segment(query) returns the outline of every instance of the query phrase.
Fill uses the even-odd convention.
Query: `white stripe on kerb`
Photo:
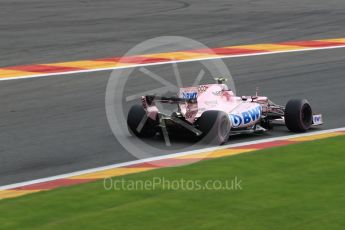
[[[60,179],[65,179],[71,177],[78,176],[90,173],[93,173],[105,170],[113,169],[143,163],[160,160],[169,159],[182,156],[186,156],[198,153],[208,152],[217,150],[222,149],[238,147],[250,145],[254,144],[258,144],[270,142],[274,141],[285,140],[293,138],[313,136],[316,135],[336,132],[345,131],[345,127],[333,129],[318,131],[307,133],[290,135],[278,137],[252,141],[241,143],[231,144],[220,146],[189,151],[171,154],[132,161],[121,163],[90,169],[59,175],[45,178],[39,179],[23,182],[1,186],[0,187],[0,191],[2,190],[13,189],[19,187],[41,183],[55,180]]]
[[[151,66],[168,64],[177,63],[185,63],[190,62],[210,60],[219,59],[224,59],[242,57],[269,55],[285,53],[300,52],[331,49],[345,48],[345,44],[341,46],[317,47],[312,47],[299,49],[295,50],[277,51],[273,51],[256,53],[250,54],[228,55],[210,57],[202,58],[193,58],[186,60],[175,60],[160,62],[153,63],[137,64],[133,64],[133,65],[104,68],[99,68],[84,70],[70,71],[66,72],[48,73],[39,74],[4,78],[0,78],[0,81],[16,80],[21,79],[39,78],[53,76],[69,75],[73,74],[86,73],[122,69],[126,69],[147,66]]]

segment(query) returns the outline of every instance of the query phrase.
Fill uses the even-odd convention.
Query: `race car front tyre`
[[[156,122],[150,118],[146,116],[146,112],[142,106],[140,105],[133,105],[130,109],[127,117],[127,121],[128,129],[131,134],[133,134],[138,137],[143,137],[145,138],[152,137],[156,134],[155,125]]]
[[[304,132],[311,128],[312,122],[312,111],[311,107],[309,103],[306,99],[293,99],[288,101],[285,108],[285,123],[288,129],[293,132]]]
[[[228,116],[225,112],[221,111],[217,111],[216,110],[212,111],[206,111],[200,116],[196,122],[196,126],[202,133],[201,137],[201,141],[206,144],[210,144],[219,145],[223,144],[227,142],[230,134],[231,126],[230,120]]]

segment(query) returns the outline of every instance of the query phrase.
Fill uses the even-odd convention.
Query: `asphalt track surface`
[[[156,36],[169,35],[185,36],[199,41],[211,47],[241,44],[343,37],[345,30],[343,26],[345,2],[337,1],[248,1],[220,1],[214,2],[200,1],[50,1],[0,0],[1,7],[0,66],[52,62],[114,56],[123,54],[134,45],[142,41]],[[0,82],[0,96],[1,100],[0,113],[0,185],[44,177],[136,159],[117,142],[110,129],[106,118],[104,102],[106,84],[110,75],[109,71],[99,72]],[[317,51],[291,53],[229,59],[225,60],[235,80],[238,94],[252,95],[257,87],[275,102],[283,104],[291,97],[308,98],[315,110],[323,113],[326,123],[321,129],[344,127],[345,49]],[[186,83],[199,72],[197,64],[187,63],[178,65]],[[255,139],[290,134],[283,127],[259,137],[255,136],[232,139],[232,143]],[[173,79],[171,75],[171,65],[148,68],[169,80]],[[143,91],[150,85],[138,76],[137,80],[126,90],[138,92]],[[156,155],[168,153],[170,151],[156,151]],[[151,143],[161,147],[158,141]],[[186,143],[177,143],[179,147]]]

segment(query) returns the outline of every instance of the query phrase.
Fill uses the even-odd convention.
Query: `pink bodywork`
[[[197,86],[181,88],[178,97],[186,99],[196,99],[196,103],[189,102],[179,103],[180,111],[187,121],[193,124],[202,113],[208,110],[218,110],[223,111],[228,114],[233,128],[244,128],[253,126],[260,121],[261,114],[267,110],[268,101],[267,97],[257,96],[239,97],[234,95],[232,91],[228,89],[227,85],[223,84],[207,84]],[[147,106],[147,102],[143,101],[143,105],[150,118],[155,119],[159,111],[155,105]]]

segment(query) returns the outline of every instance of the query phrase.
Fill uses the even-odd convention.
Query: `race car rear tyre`
[[[130,109],[127,117],[127,121],[128,129],[131,134],[133,134],[138,137],[143,137],[145,138],[152,137],[156,134],[155,125],[156,122],[150,118],[146,117],[146,112],[142,106],[140,105],[133,105]],[[144,122],[144,124],[140,125],[141,122]],[[139,125],[143,127],[140,129]]]
[[[202,133],[201,137],[201,141],[206,144],[212,144],[219,145],[223,144],[228,141],[229,135],[230,135],[231,125],[230,120],[228,116],[225,112],[221,111],[212,110],[210,111],[206,111],[200,116],[196,122],[197,127]]]
[[[285,108],[285,123],[288,129],[293,132],[304,132],[311,128],[312,122],[312,111],[311,107],[309,103],[306,99],[293,99],[288,101]]]

